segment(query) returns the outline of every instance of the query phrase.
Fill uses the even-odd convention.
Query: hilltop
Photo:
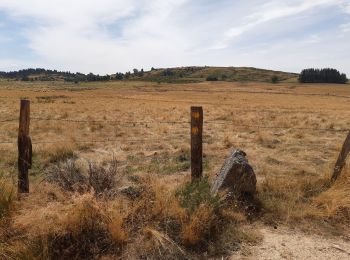
[[[297,80],[298,74],[279,71],[275,71],[248,67],[197,67],[194,66],[190,67],[164,68],[153,68],[149,71],[135,69],[131,72],[122,73],[118,72],[114,74],[101,76],[91,73],[87,74],[66,72],[54,70],[38,69],[30,69],[8,72],[0,72],[0,78],[11,80],[34,81],[60,81],[77,82],[96,81],[119,80],[131,80],[176,83],[183,83],[209,81],[235,81],[242,82],[246,81],[263,82],[271,82],[273,78],[277,81],[293,81]]]
[[[271,82],[272,77],[277,77],[277,81],[296,80],[299,74],[286,72],[261,69],[250,67],[205,67],[184,67],[160,69],[154,69],[144,74],[143,77],[144,80],[158,81],[179,82],[177,81],[186,82],[186,81],[193,82],[199,82],[207,80],[212,81],[235,81],[242,82],[246,81],[263,82]]]

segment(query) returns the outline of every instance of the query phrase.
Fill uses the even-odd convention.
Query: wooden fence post
[[[350,151],[350,132],[349,132],[346,138],[340,153],[337,160],[332,177],[331,181],[333,182],[337,180],[337,179],[341,173],[342,170],[345,165],[346,158],[348,154]]]
[[[202,107],[191,107],[191,181],[193,182],[202,178],[202,142],[203,122],[203,111]]]
[[[30,100],[21,100],[20,105],[19,131],[18,132],[18,194],[23,193],[29,193],[29,184],[28,169],[30,169],[32,164],[32,145],[31,140],[29,135],[30,115]]]

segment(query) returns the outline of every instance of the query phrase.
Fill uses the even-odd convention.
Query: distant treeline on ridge
[[[51,81],[55,80],[62,79],[69,82],[92,81],[104,81],[114,79],[124,79],[125,74],[121,73],[117,73],[113,76],[109,75],[99,76],[101,75],[96,75],[92,73],[87,74],[79,73],[80,72],[75,73],[53,70],[46,69],[40,68],[35,69],[31,68],[29,69],[25,69],[17,71],[5,72],[0,72],[0,77],[8,79],[20,80],[25,81],[37,81],[35,80],[44,81]]]
[[[287,80],[295,80],[298,76],[301,83],[346,83],[348,80],[345,74],[341,74],[338,70],[329,68],[323,69],[305,69],[300,74],[285,72],[259,69],[248,67],[211,67],[206,66],[202,67],[190,67],[162,68],[156,69],[152,67],[150,71],[134,69],[130,72],[123,73],[119,72],[109,75],[97,75],[92,73],[86,74],[77,72],[77,73],[39,68],[32,68],[8,72],[0,72],[0,79],[28,81],[62,81],[78,83],[83,82],[132,80],[136,80],[159,82],[176,83],[212,81],[233,81],[240,82],[246,81],[269,82],[275,83]]]
[[[338,70],[329,68],[321,69],[315,69],[311,68],[309,69],[305,69],[300,73],[299,78],[299,82],[304,83],[334,83],[345,84],[348,80],[346,76],[347,75],[343,73],[341,74]]]

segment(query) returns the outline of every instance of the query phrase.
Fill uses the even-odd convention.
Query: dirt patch
[[[259,229],[263,238],[262,242],[259,245],[251,247],[247,246],[243,246],[241,250],[232,255],[230,259],[272,259],[270,260],[279,259],[329,259],[350,259],[350,237],[344,239],[340,238],[332,238],[316,235],[311,235],[303,233],[302,232],[285,228],[280,228],[276,229],[267,227],[260,227]]]

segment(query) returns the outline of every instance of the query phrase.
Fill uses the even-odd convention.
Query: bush
[[[218,81],[218,77],[215,75],[210,75],[206,77],[206,81]]]
[[[279,81],[278,77],[274,75],[274,76],[271,77],[271,82],[274,84],[278,82]]]
[[[168,77],[169,76],[174,76],[175,74],[172,69],[166,68],[168,69],[166,69],[162,72],[162,76]]]
[[[108,165],[104,167],[100,165],[97,165],[91,162],[89,162],[89,168],[88,172],[89,180],[89,186],[93,188],[95,193],[99,195],[105,194],[112,195],[115,190],[118,181],[117,162],[115,158],[108,164]]]
[[[59,163],[58,165],[53,165],[48,169],[47,174],[46,181],[53,183],[57,185],[66,191],[84,193],[90,191],[92,188],[96,196],[102,196],[113,197],[116,193],[116,189],[118,180],[117,163],[115,159],[114,159],[106,165],[97,165],[89,161],[89,167],[87,173],[87,177],[83,172],[83,170],[78,167],[77,164],[76,157]]]
[[[48,168],[47,173],[46,181],[57,185],[63,189],[67,191],[74,192],[78,192],[82,193],[88,191],[87,183],[87,179],[82,172],[77,166],[74,159],[69,159],[59,163]]]
[[[179,200],[181,206],[188,210],[191,213],[198,209],[201,205],[206,204],[211,205],[214,209],[218,209],[220,205],[219,201],[220,201],[218,196],[213,196],[210,191],[210,184],[207,178],[204,178],[200,181],[196,182],[187,184],[179,190],[177,191],[176,195]]]

